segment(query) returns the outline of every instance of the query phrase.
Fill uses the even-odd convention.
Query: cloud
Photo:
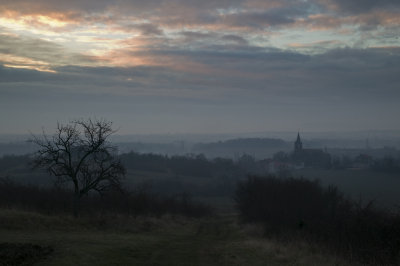
[[[76,53],[70,52],[65,48],[60,45],[44,40],[22,36],[15,36],[7,34],[0,34],[0,54],[4,55],[0,58],[0,62],[2,62],[16,67],[35,68],[44,70],[48,70],[53,66],[73,64],[89,64],[94,62],[93,58]]]
[[[187,42],[193,42],[197,41],[208,40],[216,37],[217,35],[214,33],[207,32],[189,31],[184,31],[179,33],[185,38],[183,39]]]
[[[161,66],[102,67],[60,66],[55,68],[57,74],[24,69],[16,69],[0,66],[1,111],[12,114],[13,120],[26,121],[29,130],[35,129],[35,122],[39,131],[44,120],[53,122],[65,118],[89,115],[103,115],[135,130],[143,132],[187,132],[209,126],[221,124],[221,130],[241,130],[236,125],[246,123],[249,131],[266,124],[275,129],[284,126],[304,126],[305,122],[322,127],[346,128],[353,123],[359,129],[361,121],[366,121],[362,126],[387,126],[397,121],[395,115],[400,111],[398,106],[400,77],[400,47],[386,47],[363,49],[333,49],[320,54],[306,55],[297,52],[264,47],[240,46],[232,44],[206,47],[194,50],[158,46],[157,50],[147,51],[147,56],[168,58],[174,64]],[[192,69],[192,65],[204,67]]]
[[[289,8],[277,8],[273,9],[270,9],[266,11],[247,11],[230,14],[226,14],[222,22],[228,25],[236,27],[255,28],[263,28],[288,24],[295,23],[295,16],[296,16],[302,13],[297,10]]]
[[[400,92],[396,89],[400,83],[398,74],[400,67],[400,48],[347,49],[334,49],[322,54],[308,56],[297,53],[273,49],[268,50],[256,48],[229,50],[221,48],[212,47],[208,50],[196,51],[185,50],[160,50],[153,52],[153,56],[169,57],[172,62],[180,62],[181,66],[177,69],[171,65],[146,67],[142,66],[128,67],[87,67],[69,66],[55,68],[58,74],[40,74],[34,71],[4,68],[0,69],[0,81],[5,82],[16,82],[21,76],[21,81],[53,84],[57,87],[70,87],[79,94],[81,90],[93,93],[110,93],[111,87],[114,95],[144,95],[176,97],[201,98],[206,101],[214,97],[221,98],[230,95],[238,99],[255,96],[260,97],[286,95],[292,97],[306,97],[323,99],[332,96],[339,97],[343,100],[359,98],[372,100],[377,97],[400,97]],[[202,65],[202,69],[191,68],[192,65]]]
[[[218,44],[225,42],[235,43],[239,45],[254,45],[265,46],[275,42],[278,48],[289,48],[290,43],[296,42],[325,41],[316,39],[314,31],[320,31],[321,35],[328,34],[335,36],[337,43],[345,43],[348,47],[363,43],[358,47],[366,47],[372,44],[350,39],[351,35],[356,37],[364,32],[394,31],[388,27],[398,27],[400,23],[396,1],[385,0],[381,6],[372,1],[357,1],[323,0],[298,1],[290,0],[279,1],[241,0],[230,1],[226,0],[214,1],[209,0],[201,1],[166,0],[132,1],[125,0],[97,1],[92,0],[80,1],[61,1],[39,0],[34,2],[25,0],[5,1],[1,5],[3,24],[19,34],[28,32],[43,36],[59,44],[66,43],[81,48],[80,52],[102,57],[107,54],[121,54],[116,50],[128,48],[119,45],[126,41],[134,40],[139,43],[154,45],[161,41],[173,45],[185,45],[193,47],[203,46],[203,42]],[[383,46],[394,41],[386,37],[378,40]],[[223,36],[237,36],[235,40]],[[390,38],[395,38],[396,31]],[[291,38],[296,33],[296,39]],[[182,41],[180,34],[185,37]],[[117,61],[125,62],[122,58]]]
[[[179,33],[179,34],[183,36],[183,40],[177,40],[179,44],[179,42],[186,45],[192,46],[196,44],[199,48],[202,47],[210,47],[213,45],[219,46],[217,45],[228,44],[226,49],[229,49],[231,44],[245,46],[249,46],[249,42],[243,37],[238,35],[232,34],[223,34],[216,32],[208,32],[188,31],[184,31]]]
[[[164,34],[163,30],[159,28],[159,26],[149,23],[143,23],[145,24],[140,24],[136,26],[141,32],[144,35],[162,35]]]
[[[44,27],[47,22],[36,18],[34,15],[46,16],[47,21],[52,18],[55,26],[58,23],[92,23],[100,21],[104,23],[118,23],[117,21],[134,19],[145,22],[142,26],[154,33],[160,34],[158,27],[182,27],[186,26],[209,27],[225,27],[229,26],[254,28],[282,25],[291,23],[310,8],[311,4],[292,0],[280,1],[275,0],[264,2],[256,0],[239,0],[233,1],[223,0],[215,1],[207,0],[203,1],[163,0],[135,1],[127,0],[97,1],[93,0],[77,1],[61,1],[39,0],[34,2],[25,0],[10,1],[6,0],[0,8],[5,15],[13,13],[12,17],[19,16],[30,16],[26,19]]]
[[[389,10],[395,8],[397,9],[400,8],[400,2],[396,0],[382,0],[378,1],[370,0],[350,0],[352,1],[346,0],[323,0],[320,2],[327,4],[336,9],[342,11],[349,13],[355,14],[366,13],[372,10],[380,10],[384,9]]]
[[[222,36],[222,38],[225,42],[226,41],[235,43],[239,45],[245,45],[243,46],[249,45],[248,41],[242,37],[241,36],[233,35],[226,35]]]
[[[31,14],[47,12],[48,13],[53,12],[78,11],[82,11],[93,12],[106,10],[105,9],[116,2],[111,1],[101,0],[85,0],[79,1],[77,0],[67,1],[38,0],[33,2],[25,0],[3,0],[2,3],[2,8],[12,9],[17,10],[25,14]]]
[[[43,80],[47,80],[52,77],[48,74],[44,73],[40,71],[36,71],[31,69],[22,69],[6,67],[2,65],[0,65],[0,83],[23,82],[30,82],[35,81],[39,82]]]

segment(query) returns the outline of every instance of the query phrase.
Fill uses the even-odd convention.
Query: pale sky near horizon
[[[52,0],[1,0],[0,5],[0,130],[0,134],[38,132],[43,128],[49,131],[56,126],[57,121],[64,122],[77,118],[99,117],[113,121],[121,134],[208,133],[236,133],[266,131],[346,131],[380,129],[400,130],[400,0],[368,0],[200,0],[74,0],[70,1]]]

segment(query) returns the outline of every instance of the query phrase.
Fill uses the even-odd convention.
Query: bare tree
[[[52,175],[56,177],[58,183],[72,182],[74,193],[74,202],[73,206],[74,216],[77,217],[79,213],[80,199],[92,190],[101,193],[113,187],[120,188],[120,183],[121,179],[125,174],[125,169],[119,160],[115,157],[117,149],[109,143],[108,138],[115,132],[112,128],[112,123],[104,120],[90,120],[74,120],[68,124],[64,125],[58,123],[56,133],[52,136],[47,136],[44,131],[41,137],[33,136],[31,141],[39,146],[39,149],[34,153],[33,162],[35,166],[46,170]]]

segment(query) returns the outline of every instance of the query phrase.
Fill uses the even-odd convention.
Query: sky
[[[400,130],[400,0],[231,0],[69,0],[0,0],[0,134],[24,134],[29,132],[52,131],[58,122],[64,123],[77,118],[102,118],[112,121],[120,134],[235,133],[274,131],[311,131]]]

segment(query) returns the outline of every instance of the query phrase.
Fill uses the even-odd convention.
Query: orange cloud
[[[11,10],[3,10],[3,12],[0,12],[1,16],[1,21],[7,23],[28,26],[32,27],[55,28],[62,28],[72,24],[77,24],[79,21],[76,20],[76,15],[72,13],[62,13],[58,12],[44,13],[40,13],[24,14],[17,11]]]
[[[1,53],[0,52],[0,57],[5,67],[16,68],[30,69],[34,70],[47,72],[56,73],[56,71],[52,70],[50,64],[47,62],[36,60],[26,57],[17,56]]]

